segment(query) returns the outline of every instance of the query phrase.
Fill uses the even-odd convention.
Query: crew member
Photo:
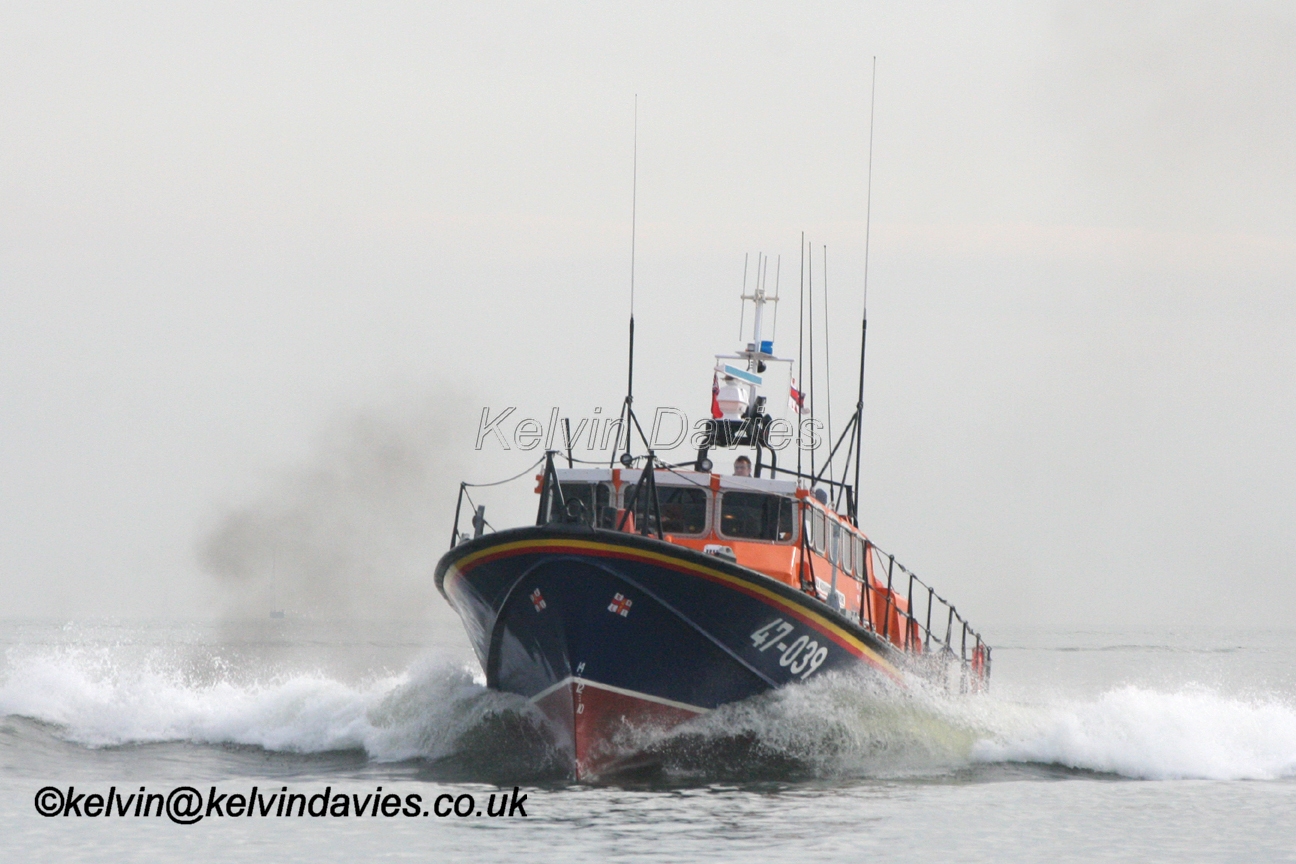
[[[735,460],[733,472],[733,476],[751,477],[751,463],[749,458],[745,455],[741,455]]]

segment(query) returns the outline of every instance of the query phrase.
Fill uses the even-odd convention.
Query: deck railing
[[[867,549],[875,556],[872,571],[876,574],[880,566],[886,571],[886,587],[875,587],[868,578],[862,580],[862,598],[858,623],[874,631],[878,631],[872,615],[873,592],[884,592],[886,611],[883,617],[881,637],[893,642],[890,630],[893,609],[897,608],[898,581],[905,585],[906,608],[900,612],[906,622],[899,647],[911,653],[931,654],[934,642],[938,653],[948,659],[957,657],[961,671],[961,686],[965,689],[979,689],[990,676],[991,648],[950,601],[937,593],[933,587],[871,541],[865,541]],[[925,615],[915,615],[915,589],[926,592]]]

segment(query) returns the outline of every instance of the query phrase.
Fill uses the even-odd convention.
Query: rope
[[[522,477],[529,473],[545,461],[545,457],[542,456],[539,460],[521,472],[506,479],[494,482],[486,483],[464,483],[464,487],[479,488],[492,487],[509,483]]]

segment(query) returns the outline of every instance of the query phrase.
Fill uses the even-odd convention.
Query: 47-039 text
[[[776,618],[754,632],[750,636],[754,646],[762,653],[774,647],[779,653],[779,665],[787,668],[792,675],[800,675],[801,680],[805,680],[821,666],[828,654],[828,649],[806,634],[792,636],[797,626],[780,618]]]

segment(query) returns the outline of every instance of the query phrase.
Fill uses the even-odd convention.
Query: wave
[[[60,738],[92,748],[167,742],[219,745],[248,745],[279,752],[313,754],[360,749],[372,760],[387,762],[419,759],[450,764],[480,759],[487,775],[491,767],[519,767],[507,761],[502,765],[492,737],[505,736],[532,766],[543,771],[552,760],[536,713],[519,697],[486,689],[464,667],[425,656],[400,675],[386,676],[359,685],[347,684],[322,673],[286,674],[261,682],[237,683],[228,676],[200,682],[182,664],[154,657],[124,661],[112,648],[61,647],[39,652],[11,652],[0,686],[0,716],[22,716],[56,727]]]
[[[1015,723],[975,744],[973,758],[988,762],[1022,762],[1052,764],[1145,779],[1276,779],[1296,776],[1296,709],[1272,696],[1247,699],[1227,697],[1206,688],[1192,687],[1175,692],[1163,692],[1126,685],[1109,691],[1090,701],[1064,703],[1019,713]]]
[[[1125,685],[1093,699],[1030,705],[984,696],[952,697],[916,688],[903,692],[862,675],[834,675],[725,707],[667,733],[633,735],[624,746],[654,751],[668,777],[686,781],[949,775],[1009,764],[1052,766],[1145,779],[1270,779],[1296,776],[1296,709],[1277,698],[1238,699],[1199,687],[1168,693]],[[488,690],[465,667],[425,657],[400,674],[351,685],[322,673],[292,674],[240,684],[227,674],[200,681],[177,663],[134,658],[127,662],[110,647],[61,647],[10,655],[0,682],[0,715],[27,717],[55,727],[60,738],[92,748],[161,742],[255,746],[270,751],[309,754],[351,750],[379,762],[423,760],[442,778],[519,780],[560,774],[560,757],[548,744],[539,715],[520,697]]]

